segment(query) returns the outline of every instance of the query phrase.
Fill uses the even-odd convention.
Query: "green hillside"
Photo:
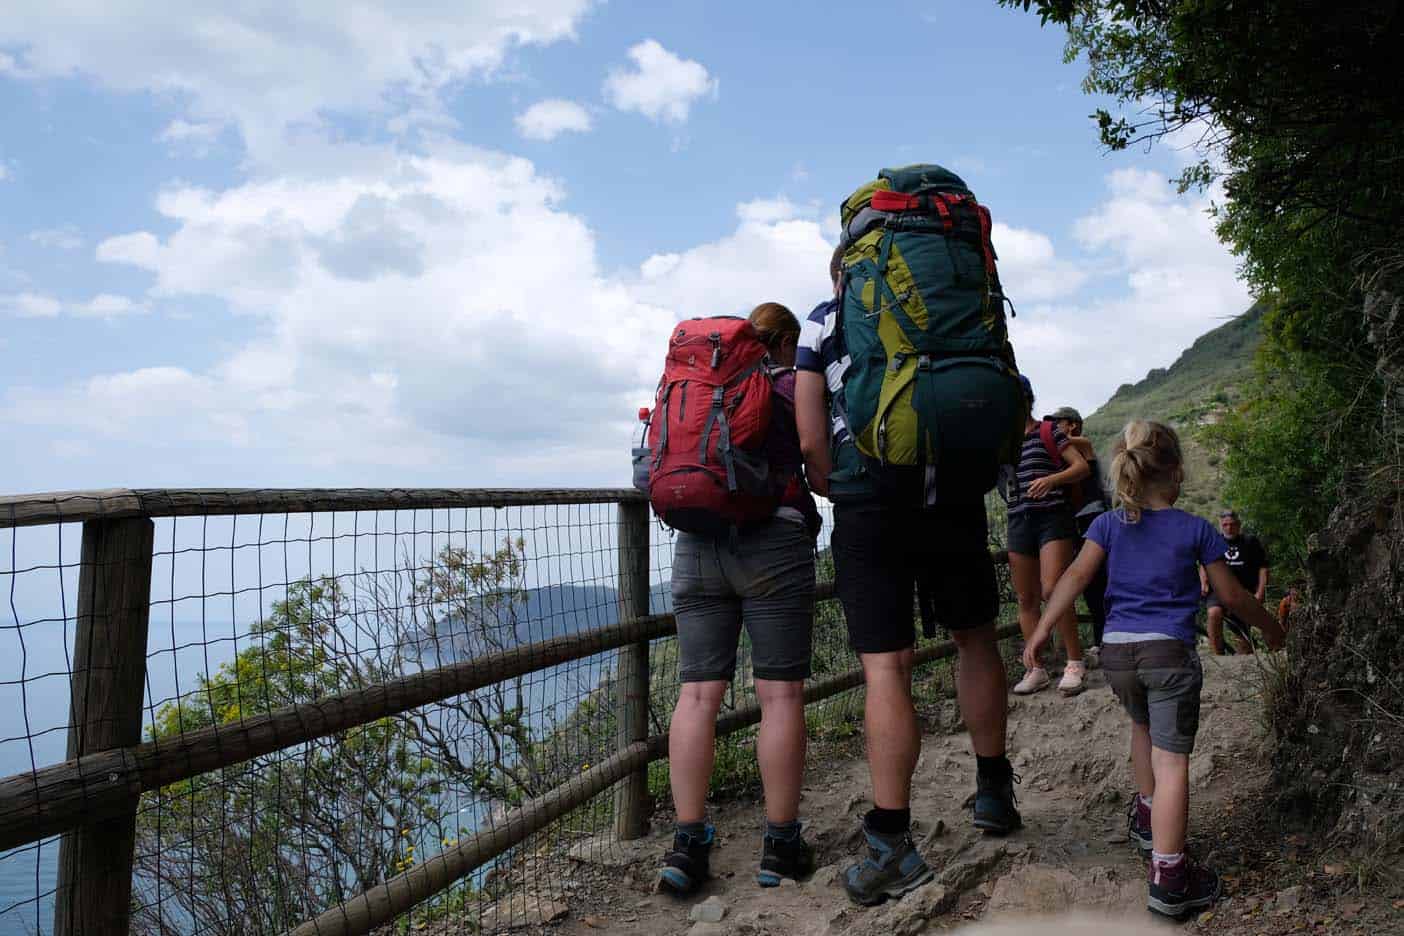
[[[1152,418],[1168,422],[1178,430],[1185,448],[1187,480],[1178,507],[1209,517],[1221,506],[1219,456],[1208,451],[1199,439],[1201,427],[1214,422],[1240,398],[1242,383],[1249,373],[1260,338],[1261,305],[1256,303],[1249,311],[1200,337],[1168,368],[1152,370],[1140,383],[1122,385],[1105,404],[1086,418],[1085,432],[1094,442],[1106,467],[1113,438],[1129,419]]]

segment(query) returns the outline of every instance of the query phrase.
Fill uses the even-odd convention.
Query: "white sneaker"
[[[1047,687],[1051,681],[1049,675],[1043,667],[1036,667],[1027,670],[1024,677],[1013,688],[1013,693],[1019,695],[1026,695],[1035,693]]]
[[[1084,648],[1083,653],[1083,661],[1087,670],[1095,670],[1100,668],[1100,648],[1095,646]]]
[[[1078,694],[1086,689],[1084,681],[1086,669],[1083,662],[1069,660],[1066,665],[1065,670],[1057,688],[1063,695],[1070,696]]]

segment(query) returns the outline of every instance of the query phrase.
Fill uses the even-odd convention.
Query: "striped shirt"
[[[1026,434],[1022,446],[1020,459],[1017,468],[1017,483],[1014,495],[1009,501],[1008,514],[1013,515],[1029,510],[1041,510],[1059,508],[1068,503],[1066,492],[1062,487],[1051,488],[1042,499],[1030,499],[1025,496],[1029,486],[1035,480],[1063,470],[1053,459],[1043,442],[1040,431],[1040,426],[1036,425],[1034,429]],[[1061,430],[1054,426],[1052,432],[1054,445],[1060,454],[1067,449],[1069,441]]]
[[[803,322],[796,352],[795,369],[823,374],[831,400],[838,397],[842,388],[843,378],[851,362],[844,345],[842,333],[838,329],[838,300],[830,300],[818,305]],[[837,407],[832,407],[831,435],[835,443],[844,443],[849,437],[848,429]]]

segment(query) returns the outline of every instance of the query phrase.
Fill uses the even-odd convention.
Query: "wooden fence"
[[[442,892],[550,823],[615,786],[615,834],[623,840],[643,835],[648,819],[647,764],[667,755],[667,735],[648,735],[649,642],[677,632],[672,614],[650,614],[649,513],[647,502],[632,490],[339,489],[287,490],[118,490],[0,498],[0,528],[66,523],[83,524],[66,760],[0,780],[0,852],[61,834],[54,934],[127,932],[132,895],[137,810],[141,794],[522,675],[617,649],[616,688],[617,752],[547,793],[510,810],[500,822],[294,929],[296,935],[365,934]],[[617,504],[618,623],[505,650],[168,738],[141,741],[142,706],[152,574],[153,518],[453,508],[492,508],[570,504]],[[806,705],[862,685],[862,670],[855,669],[806,686]],[[716,727],[719,737],[759,723],[760,708],[753,704],[724,714]],[[922,646],[918,663],[953,656],[952,643]],[[832,598],[832,585],[820,583],[820,600]],[[999,631],[1001,640],[1018,632],[1010,625]]]

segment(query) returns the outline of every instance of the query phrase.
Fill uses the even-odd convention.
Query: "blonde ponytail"
[[[1116,505],[1123,507],[1128,522],[1138,522],[1152,495],[1180,482],[1183,477],[1183,457],[1179,438],[1173,429],[1162,423],[1146,420],[1134,420],[1126,425],[1114,446],[1109,475]]]

